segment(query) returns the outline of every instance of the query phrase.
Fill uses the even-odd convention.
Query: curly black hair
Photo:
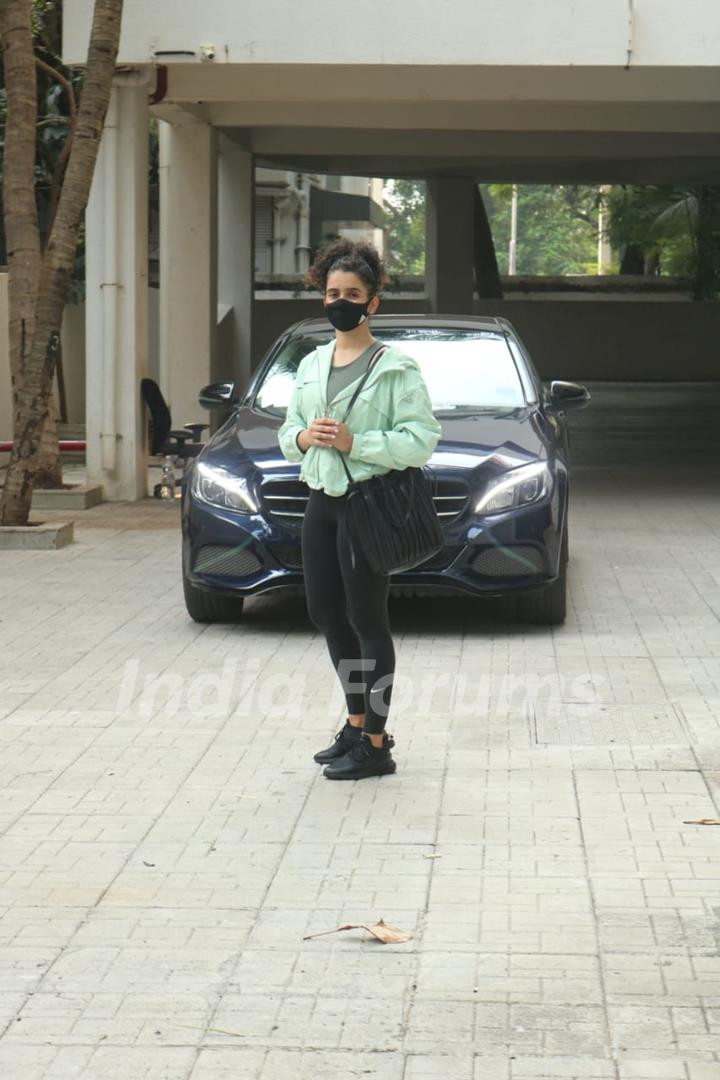
[[[312,265],[305,275],[306,283],[316,288],[324,295],[327,279],[331,271],[340,270],[356,273],[367,287],[370,299],[381,291],[387,280],[381,256],[376,247],[368,241],[355,241],[343,237],[319,250]]]

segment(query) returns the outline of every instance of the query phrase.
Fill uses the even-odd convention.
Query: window
[[[255,273],[268,274],[272,273],[273,212],[273,196],[257,196],[255,200]]]
[[[429,391],[434,411],[440,413],[469,411],[486,408],[517,408],[527,403],[514,358],[503,333],[488,331],[467,331],[430,327],[426,328],[387,329],[377,338],[389,344],[396,344],[418,362]],[[259,408],[284,410],[289,402],[298,365],[304,356],[333,336],[331,330],[326,334],[309,334],[289,339],[274,359],[257,392],[255,403]]]

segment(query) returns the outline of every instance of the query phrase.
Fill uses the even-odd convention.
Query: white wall
[[[68,423],[75,425],[85,425],[85,303],[81,304],[68,304],[65,308],[62,327],[63,371],[64,375]],[[56,404],[59,404],[56,379],[54,383]]]
[[[720,52],[720,5],[714,0],[625,0],[551,0],[548,4],[530,0],[458,0],[448,8],[432,0],[365,0],[358,9],[338,9],[320,0],[288,5],[287,0],[249,0],[244,4],[232,4],[225,0],[125,0],[119,62],[148,62],[156,50],[197,50],[202,43],[216,46],[218,62],[251,64],[274,63],[324,63],[562,65],[625,65],[631,37],[633,65],[717,65]],[[93,0],[64,0],[65,62],[82,64],[85,59]]]
[[[85,424],[85,344],[84,305],[69,305],[65,308],[61,334],[63,357],[63,366],[68,413],[68,422],[72,424]],[[10,368],[8,330],[8,274],[3,270],[0,274],[0,442],[13,439],[12,391]],[[57,378],[53,383],[57,415],[59,416],[59,400],[57,390]]]

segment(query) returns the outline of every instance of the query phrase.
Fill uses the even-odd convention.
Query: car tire
[[[568,534],[567,511],[562,541],[561,554],[563,560],[566,565],[569,561],[569,541]]]
[[[516,598],[515,619],[519,622],[544,625],[560,625],[566,620],[567,566],[569,557],[568,546],[568,528],[566,520],[562,536],[558,578],[540,591]]]
[[[242,614],[245,599],[241,597],[230,597],[201,590],[191,584],[183,574],[183,586],[186,608],[189,615],[195,622],[207,624],[239,621]]]

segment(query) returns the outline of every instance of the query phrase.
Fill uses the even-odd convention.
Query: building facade
[[[272,318],[255,296],[256,278],[269,273],[301,270],[312,247],[313,199],[323,228],[379,229],[371,204],[379,202],[370,185],[395,176],[427,180],[426,286],[421,309],[455,314],[478,310],[473,284],[473,195],[477,181],[593,183],[719,183],[720,177],[718,66],[720,59],[720,8],[703,0],[604,0],[553,0],[553,4],[460,0],[448,10],[424,0],[367,1],[353,20],[315,1],[290,6],[275,0],[232,6],[223,1],[126,0],[117,76],[87,217],[87,423],[89,480],[102,483],[107,498],[142,498],[146,489],[146,442],[137,387],[148,366],[147,115],[161,121],[160,298],[157,321],[160,384],[178,420],[195,417],[197,387],[216,378],[246,381],[269,334],[304,308],[278,302]],[[86,57],[92,0],[65,0],[64,60],[81,66]],[[337,195],[368,201],[367,219],[342,212]],[[356,177],[357,190],[312,181],[322,177]],[[688,328],[676,318],[678,343]]]

